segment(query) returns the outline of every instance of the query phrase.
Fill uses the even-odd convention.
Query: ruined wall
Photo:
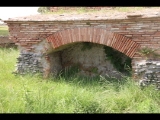
[[[8,36],[0,36],[0,47],[13,46],[15,46],[14,42],[10,39],[9,38]]]
[[[136,61],[135,64],[135,68],[136,68],[134,72],[134,77],[139,81],[140,85],[141,86],[143,87],[149,85],[155,85],[155,88],[158,90],[160,90],[160,61],[152,60],[138,60],[140,61]]]
[[[134,19],[114,20],[99,20],[93,21],[95,20],[79,21],[41,21],[37,22],[27,21],[16,21],[11,23],[7,23],[9,27],[10,35],[10,39],[18,45],[25,46],[26,50],[30,50],[34,48],[30,47],[34,44],[36,44],[44,39],[49,36],[58,31],[63,31],[64,29],[68,29],[78,27],[90,27],[101,28],[111,32],[123,35],[131,39],[136,42],[142,46],[147,46],[156,48],[159,47],[160,31],[159,32],[160,26],[160,18],[136,18],[138,19]],[[136,53],[134,57],[135,58],[139,57]],[[86,23],[91,23],[89,24]]]
[[[10,40],[8,36],[0,36],[0,44],[7,43],[15,43],[11,40]]]
[[[73,67],[77,67],[78,71],[76,75],[88,76],[93,77],[98,75],[121,78],[125,73],[122,73],[117,70],[109,60],[107,60],[106,54],[104,50],[104,45],[89,43],[91,47],[86,46],[86,42],[81,42],[68,45],[64,46],[60,49],[59,50],[55,50],[51,48],[44,52],[44,50],[43,49],[48,45],[44,42],[40,42],[35,51],[35,52],[24,51],[23,48],[20,48],[21,53],[20,53],[18,58],[17,59],[17,67],[14,73],[16,73],[25,74],[30,72],[33,73],[43,73],[46,78],[50,75],[54,75],[55,76],[63,72],[67,72],[68,71]],[[124,59],[128,58],[124,54],[123,59]]]
[[[31,52],[24,52],[20,51],[22,52],[20,53],[18,58],[17,59],[17,63],[15,71],[12,73],[18,74],[16,73],[21,74],[32,73],[36,73],[38,72],[43,73],[42,58],[41,60],[42,55],[40,54],[35,53]]]
[[[7,23],[9,27],[10,35],[10,39],[17,45],[22,47],[23,52],[35,53],[37,52],[36,47],[39,43],[43,41],[46,42],[45,39],[46,38],[55,33],[58,31],[62,31],[67,29],[74,28],[88,27],[101,28],[111,32],[116,33],[120,35],[122,35],[134,41],[140,45],[141,46],[146,46],[155,48],[155,49],[159,47],[160,39],[160,17],[155,17],[157,18],[140,18],[126,19],[106,20],[84,20],[63,21],[19,21],[9,22]],[[132,59],[132,69],[136,69],[135,65],[134,63],[140,59],[142,58],[139,54],[135,53]],[[48,52],[44,49],[49,49],[44,47],[43,48],[41,52],[41,53],[45,53]],[[43,57],[47,62],[47,58]],[[48,62],[48,66],[50,66],[49,64]],[[46,65],[41,65],[44,66]]]

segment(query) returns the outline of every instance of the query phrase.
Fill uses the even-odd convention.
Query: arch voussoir
[[[129,57],[131,58],[133,57],[135,53],[137,48],[140,46],[139,44],[124,36],[116,33],[112,33],[111,31],[107,31],[106,29],[90,27],[82,27],[80,28],[76,28],[68,29],[54,33],[54,34],[46,38],[47,42],[51,42],[52,45],[54,49],[58,48],[64,45],[75,42],[91,42],[105,45],[113,48],[125,54]]]

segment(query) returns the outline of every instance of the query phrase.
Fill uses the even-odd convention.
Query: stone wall
[[[136,62],[135,61],[135,65],[134,76],[139,82],[142,87],[152,84],[155,85],[156,89],[159,90],[160,88],[160,61],[150,60],[141,60]]]
[[[42,68],[43,68],[42,65],[41,59],[42,55],[41,54],[37,54],[32,52],[21,52],[18,58],[17,57],[17,62],[16,69],[14,73],[16,74],[17,73],[22,74],[31,73],[35,73],[39,72],[43,73]]]

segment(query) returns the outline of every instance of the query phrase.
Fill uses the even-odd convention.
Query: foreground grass
[[[19,53],[17,49],[9,49],[1,48],[0,51],[0,109],[0,113],[160,113],[160,102],[159,100],[160,96],[160,92],[155,90],[151,87],[142,90],[128,77],[124,77],[123,80],[110,79],[106,79],[102,77],[97,78],[93,79],[76,77],[70,77],[60,76],[57,78],[50,78],[47,80],[43,80],[41,76],[37,74],[33,76],[31,75],[20,76],[20,75],[16,76],[10,73],[15,70],[16,59]]]
[[[9,34],[8,30],[8,26],[0,26],[0,36],[7,36]]]

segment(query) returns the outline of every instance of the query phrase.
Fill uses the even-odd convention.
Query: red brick
[[[126,38],[123,37],[125,36],[134,41],[141,44],[142,45],[155,45],[159,46],[160,32],[159,28],[160,29],[158,21],[160,21],[160,20],[155,20],[158,18],[152,18],[148,19],[146,18],[142,18],[144,19],[130,20],[117,20],[119,21],[113,20],[103,20],[99,21],[97,20],[92,22],[91,19],[89,22],[93,23],[95,27],[90,27],[82,28],[76,26],[81,25],[87,24],[86,23],[86,21],[84,21],[76,22],[74,26],[74,21],[69,21],[57,22],[59,21],[52,22],[54,21],[46,22],[35,22],[31,21],[24,23],[19,22],[15,23],[9,23],[10,38],[15,42],[17,42],[16,44],[18,44],[18,42],[23,42],[28,41],[32,45],[31,43],[35,44],[36,42],[40,42],[41,40],[46,38],[47,42],[52,41],[53,46],[60,46],[69,43],[77,41],[86,41],[98,43],[110,46],[116,49],[121,50],[121,47],[123,47],[123,44],[128,44],[125,42]],[[131,55],[131,56],[135,53],[132,53],[133,48],[128,48],[127,55]],[[116,34],[115,37],[111,31],[111,29]],[[123,48],[122,50],[124,53],[126,49]],[[47,36],[52,36],[53,40],[49,37]],[[144,30],[137,30],[141,28]],[[131,42],[130,44],[128,43],[130,45],[134,44]],[[54,37],[52,35],[52,34],[54,35]],[[100,24],[99,26],[97,25]],[[125,29],[128,28],[127,30]]]

